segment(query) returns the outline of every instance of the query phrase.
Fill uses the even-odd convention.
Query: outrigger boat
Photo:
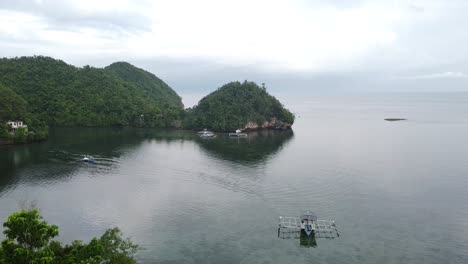
[[[333,239],[339,236],[338,230],[334,221],[328,220],[318,220],[315,214],[309,211],[305,211],[299,218],[295,217],[285,217],[281,216],[279,217],[278,234],[278,238],[289,239],[293,238],[300,239],[300,245],[304,247],[316,247],[317,245],[316,238],[322,238]]]
[[[249,135],[246,133],[242,133],[242,131],[238,129],[234,132],[236,133],[230,133],[228,134],[230,138],[231,137],[246,137]]]

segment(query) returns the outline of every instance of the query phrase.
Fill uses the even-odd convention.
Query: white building
[[[7,124],[8,125],[13,129],[15,130],[19,128],[26,128],[27,130],[27,125],[24,124],[23,121],[19,121],[17,120],[15,121],[8,121]]]

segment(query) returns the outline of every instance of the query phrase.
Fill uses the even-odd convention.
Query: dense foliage
[[[44,120],[48,125],[61,126],[107,126],[111,125],[128,126],[163,127],[173,126],[183,113],[183,107],[180,97],[166,84],[155,76],[127,63],[115,63],[103,69],[86,66],[82,68],[69,65],[62,61],[42,56],[0,59],[0,83],[7,87],[27,102],[27,111],[35,114],[38,120]]]
[[[180,98],[177,93],[173,90],[164,82],[153,74],[144,70],[137,68],[126,62],[117,62],[105,67],[105,71],[106,70],[115,74],[115,76],[121,80],[129,83],[129,85],[134,84],[138,86],[143,91],[144,95],[151,98],[162,106],[165,107],[173,107],[184,108]]]
[[[27,105],[26,101],[12,90],[0,84],[0,120],[3,121],[21,119],[25,119],[27,115]]]
[[[128,239],[123,239],[121,233],[118,228],[109,229],[99,238],[94,238],[87,244],[80,241],[73,241],[72,244],[63,246],[61,243],[52,239],[59,235],[58,226],[54,225],[49,225],[36,210],[27,211],[23,211],[12,214],[3,225],[6,229],[4,231],[6,239],[2,241],[0,251],[0,263],[35,264],[72,264],[76,263],[89,264],[118,263],[124,264],[135,263],[134,255],[139,248]]]
[[[268,94],[265,88],[251,82],[233,82],[225,85],[202,99],[197,106],[184,112],[181,98],[165,83],[155,75],[124,62],[116,62],[104,68],[85,67],[79,68],[49,57],[35,56],[34,57],[4,58],[0,59],[0,142],[5,139],[17,143],[43,139],[47,137],[48,125],[57,126],[126,126],[149,127],[182,127],[196,129],[207,128],[219,131],[225,131],[245,128],[247,124],[259,127],[277,125],[287,127],[294,123],[294,115],[290,112],[274,97]],[[22,120],[27,124],[28,130],[19,129],[11,130],[5,125],[7,120]]]
[[[186,127],[197,129],[206,128],[219,131],[227,131],[245,127],[249,122],[253,122],[260,126],[266,122],[277,120],[277,122],[292,125],[294,121],[294,115],[288,110],[274,97],[269,94],[264,87],[260,87],[255,83],[246,81],[242,83],[238,82],[232,82],[227,84],[200,100],[199,104],[193,108],[187,110],[185,121]]]
[[[12,90],[0,84],[0,141],[1,139],[16,143],[24,143],[28,141],[33,141],[42,140],[46,138],[48,134],[48,128],[45,122],[38,119],[37,115],[28,111],[28,106],[26,101]],[[23,120],[28,126],[28,130],[21,128],[14,132],[5,123],[10,120]]]

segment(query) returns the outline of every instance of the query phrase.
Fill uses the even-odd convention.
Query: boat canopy
[[[316,214],[310,211],[306,211],[304,212],[303,212],[300,218],[301,220],[316,221],[317,221],[317,217]]]

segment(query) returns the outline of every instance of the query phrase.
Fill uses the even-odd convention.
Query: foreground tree
[[[23,211],[12,214],[4,224],[5,229],[4,232],[6,239],[2,243],[0,250],[0,263],[37,264],[70,264],[74,263],[87,264],[122,263],[122,264],[135,263],[134,255],[140,248],[128,239],[123,239],[121,231],[117,228],[109,229],[99,238],[94,238],[87,244],[80,241],[74,241],[69,245],[62,246],[61,243],[52,239],[59,235],[58,226],[54,225],[49,225],[36,210],[27,211]]]

